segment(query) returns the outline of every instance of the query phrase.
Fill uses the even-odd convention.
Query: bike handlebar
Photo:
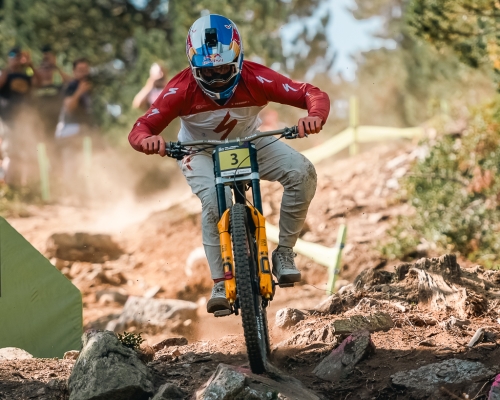
[[[294,139],[298,137],[298,129],[297,125],[292,127],[287,127],[279,130],[260,132],[247,137],[222,140],[202,140],[182,142],[170,142],[166,143],[166,155],[173,158],[180,160],[185,156],[190,154],[190,150],[186,147],[201,146],[205,145],[214,146],[222,144],[238,144],[244,142],[249,142],[261,138],[271,136],[280,135],[287,139]]]

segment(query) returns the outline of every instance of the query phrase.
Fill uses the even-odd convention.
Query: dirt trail
[[[200,207],[198,200],[192,197],[186,184],[181,181],[174,190],[138,205],[126,199],[106,210],[57,206],[29,207],[30,218],[9,218],[10,223],[44,254],[47,250],[47,241],[51,234],[65,232],[109,233],[124,252],[119,259],[96,263],[54,261],[82,292],[84,301],[84,323],[86,328],[102,328],[124,308],[119,302],[98,300],[98,294],[104,290],[114,290],[129,296],[142,296],[149,290],[156,290],[155,298],[178,298],[199,303],[198,319],[181,332],[190,339],[190,344],[178,348],[175,356],[171,355],[176,349],[160,351],[151,365],[156,375],[156,383],[174,381],[191,393],[206,380],[219,362],[245,366],[246,359],[240,319],[234,316],[216,319],[205,311],[205,303],[210,293],[211,283],[206,262],[201,256]],[[407,205],[391,201],[398,188],[397,179],[406,173],[409,163],[419,156],[419,152],[406,143],[379,146],[352,158],[323,162],[318,168],[318,190],[312,204],[301,237],[306,240],[333,247],[339,225],[346,222],[348,233],[338,287],[347,285],[364,270],[391,271],[399,261],[387,262],[374,249],[374,243],[383,238],[387,229],[396,217],[409,211]],[[299,342],[298,348],[276,349],[273,363],[328,398],[407,398],[388,384],[388,377],[395,372],[449,357],[493,360],[500,355],[496,346],[481,346],[465,352],[464,343],[474,329],[493,322],[484,316],[475,317],[467,329],[445,336],[437,324],[418,324],[403,313],[403,322],[388,332],[377,332],[371,336],[377,350],[377,356],[360,364],[353,377],[340,385],[333,385],[319,380],[312,373],[313,368],[336,343]],[[22,396],[5,398],[45,398],[36,394],[52,380],[67,379],[72,361],[51,361],[29,360],[21,362],[0,363],[0,378],[21,391]],[[289,289],[279,289],[268,313],[271,327],[277,310],[286,306],[304,310],[312,310],[325,299],[326,269],[299,255],[296,261],[304,276],[302,285]],[[337,317],[310,313],[306,320],[290,331],[273,328],[271,332],[272,343],[276,345],[304,328],[319,331]],[[271,223],[278,224],[281,189],[278,184],[263,182],[262,189],[265,215]],[[161,332],[141,329],[148,344],[152,345],[169,336],[180,333],[168,327]],[[365,305],[364,313],[383,309],[394,315],[395,310],[379,302]],[[355,307],[363,297],[381,299],[365,293],[349,306]],[[432,337],[436,345],[426,347],[420,344]],[[417,308],[411,308],[412,314],[426,316]],[[382,292],[382,297],[391,298],[387,292]],[[342,313],[349,316],[348,310],[343,308]]]

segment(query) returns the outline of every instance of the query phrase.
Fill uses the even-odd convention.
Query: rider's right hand
[[[162,136],[158,135],[154,135],[156,136],[151,136],[142,140],[141,144],[142,150],[145,154],[158,154],[163,157],[166,155],[166,145],[165,141]]]

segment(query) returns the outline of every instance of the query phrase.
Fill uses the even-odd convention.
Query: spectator
[[[71,193],[78,196],[82,201],[82,196],[86,196],[87,192],[83,178],[82,163],[83,136],[91,134],[94,126],[94,122],[92,116],[92,100],[91,96],[92,84],[90,80],[90,68],[89,61],[83,57],[74,61],[73,66],[73,79],[64,91],[64,98],[63,105],[55,133],[56,141],[60,158],[62,175],[60,176],[65,194],[70,194],[69,190],[71,189]]]
[[[20,47],[14,47],[8,54],[8,59],[7,66],[2,72],[0,76],[0,96],[1,102],[2,118],[7,121],[12,121],[20,107],[23,103],[27,103],[30,98],[31,90],[34,84],[37,83],[38,72],[34,69],[29,52],[21,51]]]
[[[39,78],[38,87],[35,91],[36,107],[41,118],[44,124],[44,132],[49,138],[53,138],[63,101],[62,92],[63,86],[71,81],[72,77],[64,72],[57,64],[55,55],[49,45],[42,48],[43,59],[38,69]]]
[[[92,85],[90,81],[90,66],[88,60],[83,57],[74,61],[73,66],[73,79],[68,85],[64,93],[64,101],[56,131],[55,138],[62,138],[69,137],[89,131],[93,124],[92,111],[92,104],[91,93]]]
[[[150,69],[150,75],[145,85],[136,95],[133,100],[132,104],[133,108],[147,110],[156,99],[162,91],[165,86],[167,82],[167,74],[165,69],[161,67],[158,63],[153,63]]]

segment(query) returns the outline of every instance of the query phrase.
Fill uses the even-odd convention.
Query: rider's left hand
[[[322,118],[315,116],[307,116],[299,119],[298,124],[298,136],[301,138],[305,137],[306,135],[319,133],[322,129]]]

